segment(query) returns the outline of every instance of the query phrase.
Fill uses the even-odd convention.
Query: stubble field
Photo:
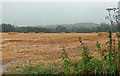
[[[62,61],[62,55],[61,57],[62,51],[61,51],[63,47],[64,46],[67,52],[69,57],[73,60],[77,61],[77,60],[81,59],[81,56],[80,56],[83,51],[81,50],[80,49],[79,37],[82,37],[83,42],[86,42],[87,46],[88,47],[90,51],[89,50],[89,55],[91,55],[99,59],[100,58],[100,54],[97,51],[97,46],[96,48],[95,44],[98,40],[101,45],[103,51],[104,50],[106,49],[105,43],[108,41],[107,35],[102,36],[98,36],[98,33],[21,33],[15,34],[1,33],[0,35],[2,35],[2,65],[7,64],[12,61],[15,61],[15,63],[11,66],[12,68],[20,64],[22,64],[30,60],[31,60],[32,64],[38,64],[44,62],[49,62],[56,61],[54,62]],[[116,45],[116,38],[114,44]]]

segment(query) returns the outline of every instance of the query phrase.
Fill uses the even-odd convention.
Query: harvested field
[[[15,35],[9,35],[6,33],[2,33],[2,64],[7,64],[9,62],[13,61],[17,61],[13,66],[12,64],[11,68],[28,60],[32,60],[33,65],[34,64],[38,64],[42,62],[60,61],[62,60],[61,53],[63,52],[61,51],[63,46],[64,46],[70,58],[74,60],[78,60],[82,58],[81,57],[82,50],[80,50],[80,44],[78,40],[81,36],[84,43],[85,41],[87,44],[87,46],[90,50],[90,55],[97,57],[95,58],[100,58],[100,54],[97,51],[97,49],[95,45],[96,42],[99,41],[101,45],[103,50],[106,48],[105,43],[106,42],[108,41],[108,38],[105,38],[108,36],[102,35],[104,36],[99,36],[95,33],[96,34],[92,33],[63,33],[65,34],[59,33],[48,33],[40,34],[34,33],[36,34],[24,33],[19,33]]]
[[[65,34],[67,32],[61,32],[61,34]]]
[[[98,32],[98,36],[108,36],[110,34],[107,32]]]
[[[17,34],[17,32],[8,32],[9,35],[13,35]]]
[[[96,32],[91,32],[94,34],[96,34]]]

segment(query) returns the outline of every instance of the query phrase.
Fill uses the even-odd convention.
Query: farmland
[[[8,70],[20,64],[22,64],[26,62],[27,61],[31,60],[32,64],[36,64],[50,62],[57,62],[62,61],[62,56],[61,58],[62,51],[61,51],[63,47],[64,46],[68,54],[68,55],[71,59],[76,61],[81,59],[81,55],[83,51],[81,50],[80,49],[80,44],[78,40],[79,37],[82,37],[83,42],[86,42],[87,46],[88,47],[90,51],[89,50],[89,55],[93,56],[98,59],[100,59],[101,56],[100,55],[97,51],[97,46],[96,48],[95,44],[98,40],[101,45],[103,51],[104,50],[105,50],[107,46],[104,46],[107,44],[105,44],[108,40],[107,35],[102,36],[98,36],[98,33],[17,33],[15,34],[1,33],[2,37],[2,65],[7,64],[12,61],[13,61],[17,62],[15,63],[8,68]],[[116,43],[117,43],[115,38],[114,43]],[[115,45],[117,44],[113,44]]]

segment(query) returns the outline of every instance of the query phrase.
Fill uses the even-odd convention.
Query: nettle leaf
[[[118,52],[117,50],[115,54],[118,54]]]
[[[81,54],[84,55],[86,52],[85,51]]]
[[[67,63],[67,60],[64,60],[65,63]]]
[[[63,56],[65,54],[63,53],[60,55]]]
[[[89,59],[91,60],[93,57],[94,56],[90,56]]]
[[[114,60],[114,57],[111,57],[112,60]]]
[[[107,48],[107,49],[111,47],[110,44]]]
[[[114,51],[116,49],[115,45],[114,47],[113,45]]]
[[[106,42],[107,45],[109,42]]]
[[[80,48],[83,49],[83,47]]]
[[[18,66],[15,68],[20,69],[20,67]]]
[[[85,54],[86,57],[89,57],[87,56],[89,55]]]
[[[100,50],[101,49],[98,49],[98,53]]]
[[[103,52],[101,55],[102,56],[104,56]]]
[[[112,53],[110,55],[112,56],[116,53]]]
[[[65,54],[65,57],[68,58],[68,54]]]
[[[102,52],[99,53],[102,54]]]
[[[66,59],[65,58],[64,56],[62,60]]]
[[[68,59],[70,60],[69,56]]]

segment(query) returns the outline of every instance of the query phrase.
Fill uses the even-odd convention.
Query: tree
[[[58,25],[58,27],[54,30],[58,33],[63,32],[67,32],[67,29],[65,27]]]
[[[4,24],[4,23],[0,26],[2,26],[2,32],[11,32],[15,31],[14,25],[8,24]]]

